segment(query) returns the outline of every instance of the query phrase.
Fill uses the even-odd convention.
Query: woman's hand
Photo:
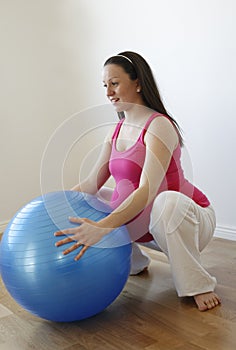
[[[98,223],[87,218],[82,218],[72,217],[69,222],[80,224],[77,227],[55,232],[53,236],[58,236],[71,235],[59,241],[55,245],[58,247],[71,242],[78,241],[62,253],[66,255],[82,246],[83,246],[80,252],[75,258],[76,262],[80,259],[89,247],[95,244],[100,241],[103,237],[111,231],[111,229],[104,228],[100,227]]]

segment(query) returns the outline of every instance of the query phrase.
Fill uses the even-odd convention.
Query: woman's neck
[[[146,121],[154,112],[155,111],[143,105],[138,105],[136,104],[131,106],[124,112],[125,114],[125,122],[131,124],[139,125],[143,125]]]

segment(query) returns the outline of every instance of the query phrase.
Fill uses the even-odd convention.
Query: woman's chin
[[[129,110],[134,104],[126,102],[115,102],[117,103],[113,103],[113,106],[115,110],[117,113],[120,112],[124,112]]]

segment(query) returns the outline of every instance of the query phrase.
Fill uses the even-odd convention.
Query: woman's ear
[[[141,87],[138,80],[137,80],[136,84],[137,88],[136,89],[137,93],[141,92]]]

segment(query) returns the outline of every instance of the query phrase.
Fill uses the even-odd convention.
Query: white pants
[[[165,253],[169,259],[170,264],[173,277],[178,296],[191,296],[211,291],[213,291],[216,285],[216,279],[207,272],[201,264],[200,253],[204,249],[211,239],[214,233],[216,223],[214,210],[211,205],[205,208],[201,207],[188,197],[178,192],[172,191],[166,191],[159,194],[154,201],[151,213],[149,229],[155,240],[145,245]],[[150,264],[150,258],[142,251],[137,243],[133,243],[133,247],[131,261],[131,274],[135,274],[141,271]]]
[[[188,197],[180,193],[173,191],[166,191],[158,195],[154,202],[151,214],[149,230],[152,234],[157,245],[157,249],[162,251],[168,256],[174,281],[178,296],[191,296],[202,293],[213,291],[216,285],[216,279],[209,274],[201,265],[200,254],[212,238],[215,228],[215,214],[212,206],[205,208],[201,207]],[[142,253],[140,249],[140,256],[139,258],[136,250],[135,261],[142,260],[146,257],[141,257]],[[135,265],[136,263],[133,259]]]

